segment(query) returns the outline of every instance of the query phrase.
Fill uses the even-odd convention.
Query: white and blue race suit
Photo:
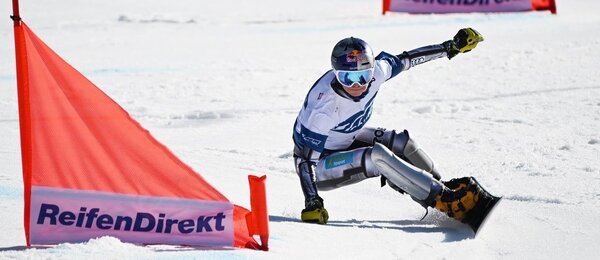
[[[295,146],[294,151],[294,156],[296,164],[296,170],[300,178],[302,188],[306,201],[317,196],[317,189],[315,183],[315,166],[318,161],[336,152],[350,150],[357,136],[371,117],[375,98],[383,83],[414,66],[423,63],[442,57],[447,57],[446,49],[443,44],[427,46],[403,53],[397,56],[382,51],[375,59],[374,70],[374,76],[365,92],[360,97],[355,97],[348,94],[337,80],[332,69],[328,71],[316,81],[308,93],[294,125],[293,138]]]
[[[399,74],[403,67],[399,58],[384,52],[376,57],[374,69],[374,76],[369,85],[368,89],[359,97],[349,96],[337,81],[333,70],[326,72],[312,87],[306,97],[302,108],[295,123],[294,132],[294,143],[301,148],[309,148],[314,151],[311,159],[317,159],[319,154],[343,150],[350,146],[359,130],[364,126],[371,117],[374,100],[382,84],[386,81]]]

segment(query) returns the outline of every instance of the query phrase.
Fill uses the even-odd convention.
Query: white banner
[[[93,238],[104,236],[111,236],[116,237],[125,242],[144,244],[165,244],[188,245],[217,246],[233,246],[234,229],[233,222],[233,205],[228,202],[207,201],[186,199],[130,195],[111,193],[33,186],[31,196],[30,227],[30,239],[32,244],[54,244],[68,242],[83,242]]]

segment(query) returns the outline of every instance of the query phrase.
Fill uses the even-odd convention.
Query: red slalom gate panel
[[[216,247],[241,247],[268,250],[268,220],[264,184],[265,177],[251,177],[251,196],[252,211],[233,204],[199,175],[154,138],[120,106],[53,51],[19,19],[18,2],[14,0],[14,24],[24,187],[25,210],[24,221],[27,244],[54,244],[66,242],[81,242],[100,236],[110,235],[127,242],[143,244],[169,244]],[[254,240],[253,235],[260,235],[262,245]]]

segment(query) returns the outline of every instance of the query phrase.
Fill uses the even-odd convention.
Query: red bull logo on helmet
[[[364,58],[363,52],[359,50],[352,50],[346,57],[346,62],[353,62],[360,63]]]

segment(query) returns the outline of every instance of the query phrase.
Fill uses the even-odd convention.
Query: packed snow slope
[[[547,12],[499,14],[412,15],[400,14],[380,15],[381,1],[353,0],[158,1],[48,0],[21,0],[21,13],[24,20],[49,46],[102,89],[170,149],[236,204],[249,207],[246,174],[266,175],[271,235],[269,252],[240,249],[216,250],[168,246],[138,246],[105,236],[82,244],[63,244],[53,247],[26,248],[23,227],[23,203],[14,50],[10,0],[0,4],[0,98],[0,258],[67,259],[104,258],[342,259],[597,259],[596,245],[600,239],[600,137],[600,14],[599,0],[558,1],[558,16]],[[466,226],[432,211],[421,221],[425,211],[408,197],[386,187],[380,188],[378,178],[322,194],[331,219],[327,225],[304,224],[298,220],[304,201],[291,158],[292,126],[308,89],[330,67],[329,56],[334,43],[345,37],[356,36],[369,42],[374,50],[396,53],[449,39],[462,27],[474,27],[486,37],[475,50],[450,60],[441,59],[415,67],[386,83],[379,94],[369,125],[401,130],[406,129],[435,160],[445,179],[473,175],[492,193],[505,198],[477,238]]]

